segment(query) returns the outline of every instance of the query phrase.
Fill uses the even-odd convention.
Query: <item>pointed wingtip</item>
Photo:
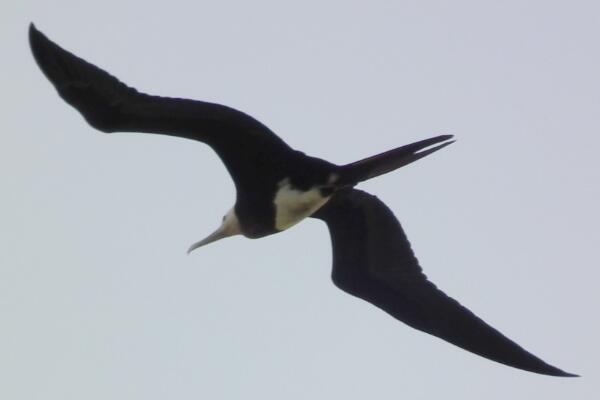
[[[537,366],[533,366],[533,368],[520,368],[529,371],[544,375],[556,377],[560,377],[571,378],[580,377],[580,375],[567,372],[561,369],[534,357],[536,359],[539,361]],[[511,366],[519,368],[521,367],[515,365],[511,365]]]
[[[39,59],[43,52],[44,41],[48,41],[47,37],[40,31],[36,27],[32,21],[29,26],[28,34],[29,44],[32,51],[35,59],[39,64]]]
[[[508,365],[528,371],[548,376],[557,377],[564,377],[568,378],[573,377],[580,377],[580,375],[575,374],[564,371],[563,370],[552,365],[546,363],[542,361],[542,365],[537,368],[522,368],[516,365],[506,364]]]
[[[564,371],[561,371],[561,373],[554,376],[561,377],[565,377],[576,378],[581,377],[580,375],[576,374],[569,373]]]
[[[28,34],[30,42],[34,39],[35,35],[39,32],[35,26],[33,22],[32,21],[29,25]]]
[[[28,31],[30,40],[34,39],[36,36],[41,35],[43,34],[38,30],[33,22],[30,22]]]

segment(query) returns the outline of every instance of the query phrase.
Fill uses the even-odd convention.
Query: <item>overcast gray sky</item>
[[[290,3],[282,1],[20,1],[1,4],[0,42],[2,47],[0,177],[3,189],[0,206],[0,398],[7,399],[320,399],[434,399],[589,399],[599,391],[599,246],[600,8],[595,1],[306,1]],[[186,255],[187,246],[214,230],[235,199],[233,185],[221,163],[206,145],[180,139],[129,133],[108,136],[92,130],[75,111],[60,100],[31,58],[25,34],[31,20],[54,41],[146,92],[220,102],[253,114],[296,148],[334,162],[348,162],[437,134],[455,133],[458,143],[409,167],[360,185],[389,204],[403,224],[426,273],[436,284],[507,335],[548,362],[584,377],[577,379],[550,378],[516,370],[489,361],[407,327],[367,303],[339,291],[330,283],[330,242],[324,223],[310,219],[286,232],[259,240],[231,238]]]

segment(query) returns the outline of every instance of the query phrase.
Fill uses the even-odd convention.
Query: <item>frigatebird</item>
[[[128,131],[161,134],[196,140],[208,145],[218,154],[234,181],[237,193],[235,205],[223,218],[221,226],[212,234],[191,246],[189,251],[223,238],[239,234],[252,238],[259,238],[285,230],[308,217],[323,220],[329,228],[333,250],[332,282],[341,290],[370,302],[411,327],[433,335],[471,352],[509,366],[541,374],[566,377],[575,376],[549,364],[525,350],[438,289],[423,273],[400,224],[390,209],[375,196],[354,188],[358,183],[404,166],[443,148],[453,142],[451,135],[442,135],[410,144],[346,165],[336,165],[293,149],[260,122],[248,115],[227,106],[200,101],[155,96],[142,93],[128,86],[96,66],[59,47],[31,24],[29,32],[30,45],[36,62],[64,100],[80,112],[91,126],[105,133]]]

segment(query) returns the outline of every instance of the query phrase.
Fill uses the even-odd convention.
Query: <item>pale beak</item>
[[[241,234],[241,228],[236,214],[234,208],[233,208],[224,216],[222,225],[214,232],[210,235],[204,239],[200,241],[193,244],[188,250],[188,254],[194,250],[207,244],[214,242],[223,238],[236,235]]]
[[[194,250],[198,248],[221,239],[232,235],[226,226],[222,226],[210,235],[202,240],[195,243],[188,249],[187,253],[190,254]]]

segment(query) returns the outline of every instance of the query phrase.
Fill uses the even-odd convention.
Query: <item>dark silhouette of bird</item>
[[[407,145],[346,165],[336,165],[293,149],[260,122],[248,115],[226,106],[199,101],[148,95],[128,86],[101,69],[63,49],[51,41],[31,24],[29,32],[30,45],[36,62],[64,100],[80,112],[90,125],[103,132],[142,132],[168,135],[204,142],[217,153],[234,181],[237,194],[235,204],[224,216],[221,226],[212,234],[191,246],[189,251],[223,238],[240,234],[250,238],[259,238],[282,231],[309,217],[323,220],[329,228],[333,250],[333,282],[340,289],[371,303],[412,327],[438,337],[464,349],[494,361],[536,373],[557,376],[576,376],[548,364],[522,348],[441,291],[425,276],[396,217],[378,198],[353,187],[361,182],[397,169],[443,148],[453,142],[451,135],[442,135]]]

